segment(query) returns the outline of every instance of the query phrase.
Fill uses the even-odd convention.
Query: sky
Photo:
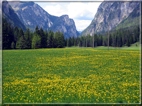
[[[70,18],[74,20],[76,27],[78,31],[82,31],[89,26],[92,20],[93,20],[99,6],[103,1],[104,0],[92,0],[92,2],[89,2],[86,0],[72,0],[72,2],[70,2],[67,0],[61,0],[62,1],[68,1],[68,2],[59,2],[61,1],[59,0],[41,0],[44,2],[40,2],[40,0],[30,0],[31,1],[33,1],[39,5],[46,11],[50,14],[56,16],[68,15],[69,17]],[[6,0],[9,1],[29,1],[29,0]],[[88,2],[84,2],[85,1],[86,1]]]
[[[76,27],[78,31],[82,31],[89,26],[95,15],[99,6],[102,3],[100,2],[34,2],[37,3],[39,5],[46,11],[50,14],[52,15],[59,16],[67,14],[69,17],[70,18],[74,20],[75,22]]]

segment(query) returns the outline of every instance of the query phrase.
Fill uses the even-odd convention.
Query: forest
[[[107,46],[117,47],[128,46],[128,47],[132,44],[139,41],[140,39],[140,30],[139,26],[132,27],[123,29],[115,30],[108,32],[104,34],[95,34],[92,36],[89,35],[89,34],[86,36],[73,37],[65,38],[62,32],[54,32],[50,30],[51,31],[45,31],[37,26],[34,31],[32,31],[29,29],[28,28],[24,31],[21,29],[17,27],[12,26],[11,24],[4,19],[3,18],[2,29],[2,40],[3,38],[2,47],[4,49],[28,49],[47,48],[60,48],[76,46],[83,47],[88,47]]]

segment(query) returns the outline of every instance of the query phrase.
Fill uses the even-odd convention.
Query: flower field
[[[65,48],[61,49],[48,49],[26,50],[3,50],[3,67],[2,71],[3,79],[3,103],[140,103],[140,51],[134,50],[96,50],[92,48]]]

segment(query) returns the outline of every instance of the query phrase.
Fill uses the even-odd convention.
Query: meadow
[[[3,50],[3,67],[2,71],[3,79],[3,103],[140,103],[140,58],[140,50],[122,49],[111,49],[111,50],[96,48],[75,48],[50,49],[21,50]]]

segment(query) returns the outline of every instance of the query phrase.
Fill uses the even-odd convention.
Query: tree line
[[[41,28],[38,28],[38,25],[33,32],[28,29],[25,31],[24,31],[21,29],[20,28],[11,26],[11,24],[7,22],[7,21],[3,19],[3,25],[2,34],[3,40],[2,45],[3,47],[1,48],[6,49],[28,49],[45,48],[61,48],[65,47],[65,39],[63,33],[59,32],[55,32],[55,33],[52,31],[45,31]]]
[[[87,36],[81,36],[78,38],[70,38],[66,40],[67,44],[67,46],[71,47],[72,46],[87,47],[91,47],[104,46],[108,46],[108,45],[113,47],[117,47],[128,46],[128,47],[132,44],[136,42],[139,42],[140,40],[140,30],[139,26],[137,26],[133,27],[135,26],[128,28],[124,29],[114,30],[110,32],[108,32],[104,34],[95,34],[92,36],[88,34]]]
[[[74,37],[66,38],[64,37],[63,33],[59,32],[47,31],[45,31],[41,28],[36,27],[34,31],[30,31],[28,28],[25,32],[21,29],[20,28],[11,26],[11,24],[7,22],[7,21],[3,19],[3,27],[2,31],[3,43],[3,49],[27,49],[46,48],[59,48],[75,46],[84,47],[90,47],[105,46],[109,46],[107,45],[114,47],[130,46],[131,44],[139,41],[140,39],[140,30],[139,26],[132,27],[125,29],[123,29],[115,30],[105,34],[95,34],[92,36],[88,34],[87,36]]]

